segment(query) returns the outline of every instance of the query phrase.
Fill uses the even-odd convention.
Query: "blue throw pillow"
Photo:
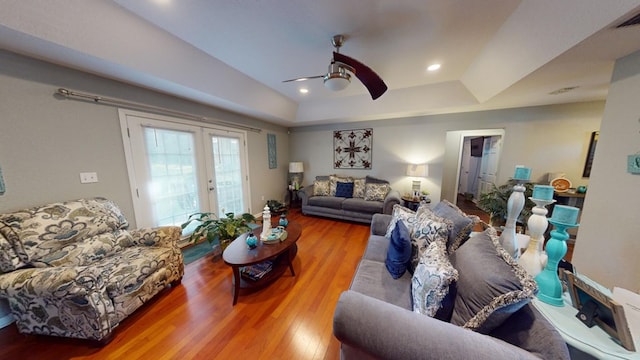
[[[337,182],[335,197],[340,197],[351,198],[353,197],[353,193],[354,183],[352,182]]]
[[[396,279],[400,278],[406,271],[410,262],[411,256],[411,239],[409,231],[403,220],[397,222],[391,234],[390,242],[385,263],[387,269],[393,278]]]

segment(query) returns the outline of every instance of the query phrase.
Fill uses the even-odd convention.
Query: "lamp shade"
[[[327,78],[324,82],[325,87],[333,91],[339,91],[344,89],[350,84],[350,80],[342,77],[334,77],[330,78]]]
[[[300,173],[304,172],[303,162],[290,162],[289,165],[289,172],[292,173]]]
[[[407,176],[418,177],[427,177],[428,175],[428,168],[427,164],[410,164],[407,166],[407,170],[406,174]]]

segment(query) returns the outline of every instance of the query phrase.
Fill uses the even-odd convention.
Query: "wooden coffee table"
[[[297,253],[297,241],[301,235],[302,229],[298,223],[290,221],[286,229],[288,234],[287,239],[281,242],[273,244],[265,244],[261,241],[258,242],[258,246],[253,249],[249,249],[246,243],[246,239],[249,233],[244,234],[240,236],[229,245],[223,252],[223,259],[226,264],[232,267],[234,288],[233,293],[233,306],[237,303],[238,296],[241,291],[248,292],[264,287],[268,285],[277,279],[285,272],[288,267],[293,277],[295,274],[292,263]],[[273,266],[271,271],[258,280],[254,280],[241,276],[241,267],[253,265],[267,260],[273,260]],[[253,233],[259,238],[262,228],[254,229]],[[272,226],[278,226],[276,221]]]

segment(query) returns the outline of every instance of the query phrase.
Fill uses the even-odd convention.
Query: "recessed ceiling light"
[[[310,91],[308,89],[304,88],[300,88],[299,91],[302,94],[306,94]]]
[[[442,64],[436,63],[435,64],[429,65],[427,68],[427,70],[433,72],[431,71],[435,71],[439,69],[440,69],[441,65]]]

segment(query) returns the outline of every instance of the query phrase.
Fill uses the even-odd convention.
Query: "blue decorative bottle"
[[[253,249],[257,247],[258,238],[252,233],[247,236],[246,240],[247,246],[248,244],[249,249]]]
[[[279,221],[279,225],[285,227],[288,225],[288,219],[287,219],[285,214],[282,214],[280,217]]]

